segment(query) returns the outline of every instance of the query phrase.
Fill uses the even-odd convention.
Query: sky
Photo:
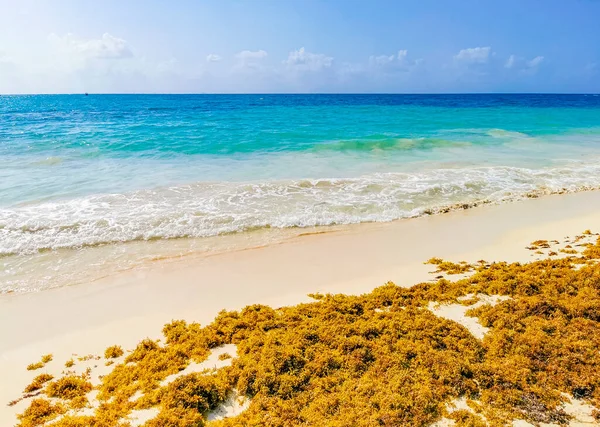
[[[505,92],[600,93],[600,0],[202,0],[93,0],[0,0],[0,93],[319,93],[436,93]]]

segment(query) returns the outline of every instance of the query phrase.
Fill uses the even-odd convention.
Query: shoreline
[[[389,280],[405,287],[430,279],[432,267],[422,263],[433,256],[455,261],[499,260],[527,261],[532,259],[531,252],[524,248],[535,239],[559,239],[579,233],[586,229],[600,230],[600,191],[591,191],[545,197],[498,205],[489,205],[437,215],[384,223],[356,224],[340,230],[300,235],[275,244],[212,254],[157,261],[142,271],[127,271],[86,284],[56,288],[35,293],[0,295],[0,373],[6,386],[0,390],[0,399],[4,401],[0,415],[0,425],[13,425],[15,413],[23,410],[21,403],[9,408],[6,403],[15,398],[35,374],[27,371],[24,367],[46,353],[54,353],[53,367],[59,367],[73,354],[99,354],[108,346],[117,344],[129,349],[146,336],[157,337],[165,323],[173,319],[183,319],[207,324],[221,309],[234,310],[249,304],[259,303],[278,307],[308,301],[307,293],[340,293],[353,294],[367,292]]]
[[[600,192],[600,187],[585,187],[574,190],[563,189],[554,191],[536,190],[515,196],[497,200],[485,199],[467,202],[459,202],[427,209],[416,215],[381,221],[378,220],[336,224],[286,227],[262,227],[254,229],[199,237],[180,237],[143,240],[136,240],[88,245],[81,247],[62,247],[30,254],[8,255],[7,272],[22,263],[19,259],[23,256],[35,257],[24,262],[35,264],[18,273],[35,282],[40,280],[40,274],[55,264],[65,261],[69,264],[61,269],[75,271],[75,276],[65,275],[56,270],[58,282],[35,287],[29,284],[22,288],[0,288],[0,298],[10,295],[18,295],[92,283],[107,280],[129,272],[153,267],[157,262],[184,262],[244,250],[249,250],[286,243],[300,237],[349,231],[358,227],[363,228],[389,224],[493,206],[518,203],[534,199],[588,192]],[[92,274],[87,267],[85,274],[83,264],[90,266],[90,261],[94,269]],[[49,260],[39,261],[41,255],[53,257]],[[114,255],[121,256],[126,253],[125,260],[116,260]],[[103,260],[100,264],[94,263],[98,259]],[[48,274],[43,274],[44,279],[48,279]]]

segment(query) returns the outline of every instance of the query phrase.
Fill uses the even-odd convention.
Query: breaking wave
[[[546,194],[581,191],[600,187],[600,164],[575,162],[564,166],[533,169],[499,166],[428,170],[416,173],[393,173],[371,174],[355,178],[287,180],[238,183],[223,182],[201,183],[136,191],[123,194],[107,194],[0,209],[0,256],[34,253],[62,248],[75,248],[133,241],[212,236],[265,228],[305,227],[368,222],[382,222],[466,208],[485,203],[497,203]]]

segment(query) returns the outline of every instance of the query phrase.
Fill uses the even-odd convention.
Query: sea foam
[[[0,209],[0,255],[29,254],[52,249],[73,248],[131,241],[213,236],[264,228],[286,228],[389,221],[473,206],[484,203],[495,203],[560,192],[573,192],[600,187],[600,163],[579,163],[557,167],[536,169],[509,167],[479,167],[426,170],[422,172],[372,174],[354,178],[327,179],[279,180],[259,182],[205,182],[135,191],[122,194],[107,194]]]

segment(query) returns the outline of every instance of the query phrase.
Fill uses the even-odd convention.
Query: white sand
[[[478,294],[476,297],[480,300],[475,303],[470,305],[454,304],[439,304],[434,302],[430,302],[428,308],[431,311],[437,316],[457,322],[467,328],[472,335],[479,339],[483,339],[484,335],[490,330],[480,324],[477,318],[466,316],[466,312],[471,309],[477,308],[485,304],[495,305],[510,298],[506,296],[492,295],[491,296]],[[474,296],[471,294],[467,296],[459,299],[467,299]]]
[[[363,293],[390,280],[400,285],[409,285],[432,278],[426,273],[434,268],[430,265],[423,265],[423,261],[435,256],[455,261],[465,260],[494,259],[527,261],[533,259],[531,251],[523,249],[532,241],[538,239],[562,239],[589,229],[600,230],[600,191],[542,198],[497,206],[490,206],[411,220],[346,227],[343,231],[299,237],[276,245],[203,257],[192,257],[176,261],[157,261],[147,269],[130,271],[92,283],[23,295],[7,295],[0,297],[0,400],[0,426],[14,425],[14,414],[25,409],[26,401],[9,408],[4,403],[20,396],[20,392],[34,376],[44,371],[60,373],[71,354],[102,354],[107,346],[117,344],[129,349],[146,336],[159,338],[163,324],[175,318],[208,323],[222,309],[239,309],[248,304],[259,303],[280,306],[308,300],[306,294],[313,292]],[[38,361],[46,353],[54,353],[54,360],[40,371],[25,371],[26,364]]]
[[[161,386],[167,385],[182,376],[194,373],[213,373],[220,368],[231,365],[233,356],[236,357],[237,353],[237,346],[234,344],[226,344],[212,350],[210,354],[206,360],[200,363],[192,362],[183,370],[166,378],[161,382]],[[232,358],[221,360],[218,357],[224,354],[229,354]]]
[[[216,409],[208,414],[207,419],[209,421],[214,421],[219,420],[230,417],[234,417],[241,414],[244,411],[250,406],[250,400],[242,396],[239,396],[235,389],[232,394],[227,398],[225,402]]]
[[[131,427],[137,427],[141,426],[148,421],[155,418],[159,414],[160,410],[155,407],[139,410],[132,410],[128,418],[129,424],[130,422]]]

